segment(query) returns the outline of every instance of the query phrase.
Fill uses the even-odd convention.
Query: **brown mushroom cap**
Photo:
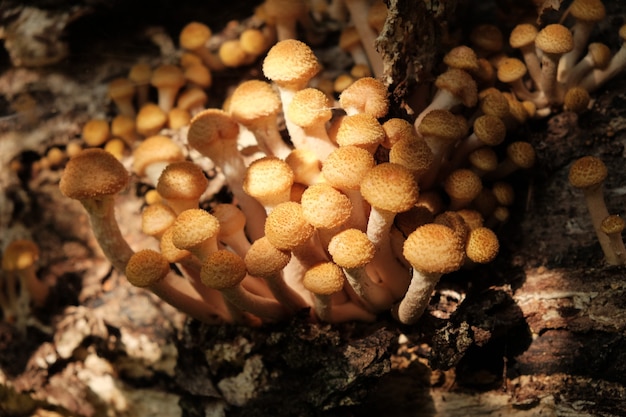
[[[380,143],[382,143],[385,137],[385,133],[381,125],[375,117],[365,113],[359,113],[353,115],[344,117],[337,131],[336,138],[337,143],[341,146],[346,146],[351,145],[363,148],[373,153]]]
[[[585,189],[596,187],[602,184],[608,175],[608,171],[603,161],[596,157],[592,156],[585,156],[575,161],[570,168],[569,175],[568,177],[570,184],[576,188]]]
[[[171,163],[166,167],[159,178],[156,188],[160,195],[167,200],[198,200],[208,186],[209,182],[201,168],[191,161],[180,161]]]
[[[91,119],[83,126],[82,131],[82,136],[83,140],[87,145],[92,146],[99,146],[105,143],[110,137],[110,129],[109,124],[106,120],[102,119]]]
[[[189,209],[180,213],[173,225],[173,230],[172,241],[177,248],[182,249],[189,249],[201,244],[201,243],[218,235],[220,228],[219,221],[214,216],[202,209]]]
[[[162,254],[154,250],[144,249],[133,254],[130,258],[126,266],[125,273],[128,280],[132,285],[139,287],[148,287],[162,280],[170,271],[170,267],[168,262]]]
[[[152,73],[150,83],[156,88],[180,88],[185,85],[186,80],[183,72],[181,68],[175,65],[165,64],[154,69]]]
[[[39,247],[34,241],[27,239],[17,239],[10,242],[5,249],[2,258],[2,269],[6,271],[17,271],[27,269],[36,263],[39,257]]]
[[[294,181],[294,175],[289,165],[284,161],[276,157],[263,157],[252,162],[248,168],[243,183],[243,188],[246,193],[256,199],[265,206],[274,206],[289,199],[290,191]]]
[[[486,146],[475,150],[468,155],[468,160],[472,166],[479,170],[483,172],[487,172],[495,170],[497,167],[498,161],[496,152],[491,148]]]
[[[436,142],[451,143],[461,138],[465,134],[463,127],[458,123],[458,119],[450,111],[442,109],[436,109],[427,113],[421,122],[418,128],[418,131],[430,146],[432,141]]]
[[[197,22],[190,22],[184,27],[179,36],[179,42],[182,48],[192,50],[203,47],[212,35],[211,29],[205,24]]]
[[[459,269],[464,261],[465,253],[465,246],[463,241],[449,228],[443,225],[430,223],[419,227],[408,236],[403,247],[403,254],[409,263],[416,269],[424,273],[435,274],[445,274]]]
[[[210,288],[221,290],[232,288],[238,286],[245,277],[247,272],[245,263],[239,255],[227,250],[219,250],[210,254],[202,265],[201,274],[201,279],[203,284]]]
[[[426,172],[433,162],[434,158],[433,153],[425,140],[417,136],[406,137],[396,142],[391,148],[389,155],[389,162],[399,164],[411,170],[418,177]]]
[[[156,135],[147,138],[140,143],[133,153],[133,163],[132,168],[133,172],[140,176],[145,175],[147,166],[157,162],[163,162],[170,163],[183,160],[184,156],[181,148],[169,137],[160,135]]]
[[[375,166],[365,174],[361,184],[361,192],[364,199],[374,207],[396,213],[407,211],[416,204],[419,196],[419,187],[412,172],[406,168],[400,165],[391,163],[382,163]]]
[[[565,110],[571,111],[575,113],[581,113],[585,111],[588,107],[591,100],[590,94],[585,88],[579,87],[571,87],[566,93],[563,100],[563,106]]]
[[[613,234],[621,234],[626,226],[626,222],[620,216],[616,215],[608,215],[601,223],[601,228],[604,233],[608,235]]]
[[[574,48],[572,33],[568,28],[560,24],[550,24],[543,28],[537,35],[535,41],[537,48],[548,54],[563,54],[570,51]]]
[[[479,67],[477,55],[474,50],[469,47],[464,45],[460,45],[453,48],[444,56],[443,60],[444,64],[450,67],[468,71],[476,71]]]
[[[142,212],[142,232],[150,236],[161,236],[174,222],[176,218],[176,213],[168,206],[162,203],[156,203],[146,207]]]
[[[302,207],[299,203],[289,201],[277,205],[267,217],[265,225],[265,234],[272,245],[279,249],[286,250],[291,250],[306,242],[313,234],[315,229],[304,217]]]
[[[481,115],[475,121],[473,127],[474,133],[480,141],[490,146],[494,146],[498,145],[504,141],[506,134],[506,127],[503,121],[498,117],[487,115]]]
[[[230,96],[230,105],[229,109],[232,117],[238,122],[246,126],[250,125],[262,118],[277,114],[281,107],[280,98],[268,82],[258,80],[250,80],[240,83]]]
[[[331,186],[324,183],[310,185],[304,192],[301,197],[301,203],[304,219],[316,228],[323,228],[328,229],[340,226],[346,222],[350,216],[352,208],[352,204],[347,196]]]
[[[286,111],[286,117],[298,126],[305,128],[322,124],[330,120],[332,116],[331,106],[333,105],[327,95],[320,90],[313,88],[306,88],[296,92]]]
[[[520,79],[527,73],[527,68],[525,64],[520,60],[516,58],[504,58],[500,63],[497,70],[497,76],[500,81],[506,83],[511,83]]]
[[[497,236],[491,229],[484,227],[480,227],[470,231],[469,235],[466,242],[466,255],[471,261],[482,264],[491,262],[496,256],[499,250],[499,242]]]
[[[156,104],[152,103],[148,103],[140,108],[136,118],[136,129],[139,134],[146,136],[156,135],[167,123],[167,114]]]
[[[578,20],[589,22],[598,22],[602,20],[606,17],[606,10],[602,0],[574,0],[570,6],[569,11],[572,16]]]
[[[455,68],[451,68],[438,76],[435,82],[437,88],[446,90],[456,97],[467,107],[472,107],[476,105],[477,101],[477,88],[476,83],[472,77],[465,71]]]
[[[335,187],[342,189],[359,190],[361,181],[364,176],[374,165],[374,159],[371,153],[364,149],[353,146],[342,146],[333,151],[324,162],[322,166],[322,173],[327,181]]]
[[[129,182],[129,174],[121,163],[110,153],[98,148],[84,150],[68,161],[59,184],[60,191],[69,198],[81,200],[95,198],[102,196],[116,194],[126,187]]]
[[[287,39],[277,43],[269,50],[263,63],[263,72],[265,76],[280,86],[288,88],[299,89],[304,85],[320,71],[321,67],[316,57],[310,47],[303,42],[293,39]]]
[[[535,151],[531,144],[527,142],[521,141],[517,141],[508,145],[506,150],[507,156],[512,162],[519,167],[525,169],[531,168],[534,164],[535,160]]]
[[[221,154],[219,141],[224,140],[236,140],[239,134],[239,126],[235,120],[222,110],[218,109],[210,108],[199,113],[192,118],[187,137],[188,143],[202,154],[210,158],[219,158]]]
[[[488,53],[494,53],[502,50],[504,43],[502,32],[500,30],[497,26],[490,24],[482,24],[473,28],[470,34],[470,39],[472,44]]]
[[[302,283],[306,289],[317,295],[330,295],[340,291],[343,287],[345,279],[345,276],[341,268],[337,265],[331,262],[325,262],[314,265],[304,275]]]
[[[328,251],[335,263],[344,268],[356,268],[363,267],[372,261],[375,253],[375,247],[363,231],[356,229],[347,229],[338,233],[331,238],[328,247]]]
[[[510,35],[509,40],[511,47],[516,48],[522,48],[526,46],[534,43],[538,30],[534,25],[526,23],[522,23],[515,26]]]
[[[280,250],[271,244],[267,237],[263,236],[252,243],[244,258],[247,270],[251,275],[263,278],[272,276],[282,270],[289,262],[291,258],[291,253],[286,250]]]
[[[446,192],[452,199],[456,200],[469,202],[475,198],[479,194],[482,189],[482,181],[474,172],[468,169],[457,169],[451,173],[444,182],[444,188]]]
[[[379,80],[371,77],[364,77],[357,80],[341,92],[339,99],[340,106],[347,111],[351,109],[356,112],[365,113],[369,114],[375,118],[379,118],[383,117],[387,114],[389,106],[388,93],[387,89],[383,83]]]

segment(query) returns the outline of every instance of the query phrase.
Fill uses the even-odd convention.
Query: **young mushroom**
[[[13,276],[19,284],[23,291],[26,291],[32,302],[35,307],[44,307],[49,293],[49,285],[38,278],[36,274],[36,266],[39,256],[39,247],[34,241],[27,239],[17,239],[10,242],[4,251],[2,258],[2,269],[6,275]],[[7,288],[7,293],[11,294],[14,290],[14,288]],[[9,287],[11,280],[9,280]]]
[[[626,265],[626,248],[621,235],[624,230],[626,223],[619,215],[609,215],[602,221],[601,226],[602,231],[608,236],[614,253],[620,264]]]

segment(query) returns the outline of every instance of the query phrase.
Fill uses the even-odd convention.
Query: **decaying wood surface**
[[[54,285],[50,304],[32,315],[24,334],[5,323],[0,324],[0,415],[159,416],[318,416],[619,416],[626,414],[626,275],[624,268],[605,267],[580,194],[567,185],[567,169],[573,160],[588,153],[602,157],[610,172],[605,189],[610,212],[625,213],[626,79],[619,78],[597,94],[594,108],[579,117],[567,112],[528,124],[513,135],[531,141],[537,150],[538,168],[514,177],[517,199],[512,220],[501,228],[502,252],[494,264],[445,276],[427,314],[416,326],[402,328],[385,315],[374,325],[313,326],[296,318],[285,325],[258,329],[193,323],[145,292],[129,287],[106,261],[92,238],[82,206],[61,196],[57,188],[60,166],[30,174],[29,167],[52,146],[67,144],[90,117],[109,115],[112,108],[106,99],[106,82],[125,71],[139,58],[155,63],[168,57],[167,33],[190,15],[176,16],[168,30],[158,31],[160,15],[155,11],[140,28],[108,37],[80,32],[115,15],[123,3],[78,2],[70,15],[58,7],[63,1],[44,6],[52,29],[72,36],[49,36],[49,45],[35,54],[47,65],[69,46],[67,59],[39,68],[14,68],[8,61],[19,49],[5,57],[0,78],[2,117],[0,121],[0,247],[16,237],[31,237],[41,245],[40,277]],[[379,44],[387,63],[387,77],[398,106],[413,87],[407,80],[416,73],[427,80],[440,53],[437,48],[443,24],[463,29],[456,16],[472,16],[472,2],[416,2],[390,0],[392,17]],[[141,248],[156,244],[139,232],[142,184],[136,183],[118,202],[118,219],[132,247]],[[596,36],[616,46],[615,32],[624,21],[626,11],[619,1],[606,1],[611,14]],[[19,13],[19,2],[4,2],[4,39]],[[236,72],[220,80],[232,84],[244,75]],[[22,171],[6,169],[14,161],[21,162]],[[417,40],[406,45],[398,41],[407,37]],[[88,53],[87,44],[104,53]]]

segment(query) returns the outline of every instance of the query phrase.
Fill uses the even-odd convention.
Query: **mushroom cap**
[[[193,50],[204,46],[211,36],[212,34],[211,29],[205,24],[198,22],[189,22],[182,30],[179,35],[179,44],[184,49]]]
[[[367,172],[374,167],[374,159],[371,153],[364,149],[354,146],[342,146],[332,151],[322,165],[322,173],[327,182],[337,188],[342,189],[359,190],[362,179]]]
[[[110,136],[110,129],[109,124],[106,120],[102,119],[91,119],[83,126],[82,131],[82,138],[85,143],[90,146],[99,146],[105,143]]]
[[[281,250],[272,245],[267,237],[264,236],[253,242],[245,255],[244,260],[247,270],[250,275],[263,278],[272,276],[281,271],[289,262],[291,258],[291,253],[286,250]]]
[[[303,42],[293,39],[286,39],[275,44],[268,52],[263,62],[263,72],[266,77],[282,87],[299,89],[303,86],[322,69],[316,57],[310,47]]]
[[[367,172],[363,178],[361,185],[361,193],[366,201],[374,207],[396,213],[407,211],[416,204],[419,196],[419,187],[412,172],[401,165],[392,163],[382,163],[375,166]]]
[[[608,65],[611,59],[611,52],[609,48],[606,44],[598,42],[593,42],[588,45],[588,54],[592,57],[594,64],[594,68],[605,69]]]
[[[493,194],[497,201],[500,205],[509,206],[513,204],[515,198],[515,194],[513,186],[509,183],[502,181],[496,181],[492,186],[491,190]]]
[[[171,129],[179,129],[188,126],[191,120],[191,113],[187,110],[175,107],[169,110],[167,115],[168,119],[167,126]]]
[[[286,250],[291,250],[306,242],[313,234],[315,229],[311,224],[307,222],[303,214],[302,206],[298,203],[289,201],[278,205],[271,211],[266,220],[265,227],[265,234],[272,245],[279,249]]]
[[[372,261],[375,254],[375,246],[363,231],[356,229],[347,229],[338,233],[332,237],[328,245],[328,251],[335,263],[343,268],[356,268],[363,267]]]
[[[191,121],[187,136],[188,143],[202,154],[210,158],[216,157],[216,146],[222,140],[227,140],[236,141],[239,134],[239,126],[235,120],[222,110],[213,108],[202,111],[194,116]]]
[[[431,142],[441,142],[445,144],[450,144],[458,140],[464,136],[465,132],[463,128],[459,123],[454,114],[447,110],[443,109],[436,109],[427,113],[422,120],[418,127],[419,134],[431,145]]]
[[[387,114],[389,107],[388,91],[385,85],[380,80],[370,77],[364,77],[356,80],[348,87],[342,91],[339,97],[340,106],[344,109],[354,109],[358,112],[363,113],[367,113],[375,118],[379,118],[383,117]]]
[[[179,161],[168,164],[161,174],[157,183],[156,189],[163,198],[169,200],[198,200],[207,188],[209,183],[201,168],[191,161]]]
[[[497,168],[498,160],[496,152],[491,148],[486,146],[473,151],[468,155],[468,160],[472,166],[482,171],[487,172],[495,170]]]
[[[123,114],[119,114],[112,119],[110,127],[112,137],[119,137],[123,139],[128,143],[130,143],[135,140],[136,136],[136,124],[134,118]]]
[[[150,81],[155,88],[180,88],[185,85],[186,81],[183,71],[179,66],[170,64],[162,64],[153,70]]]
[[[141,142],[133,152],[133,160],[132,171],[140,176],[145,175],[147,166],[157,162],[164,162],[171,163],[184,160],[184,156],[181,148],[169,137],[161,135],[156,135],[147,138]]]
[[[404,119],[398,118],[390,118],[382,124],[383,129],[385,133],[385,138],[382,144],[385,148],[390,149],[392,148],[394,144],[403,138],[408,137],[418,137],[417,133],[413,124]]]
[[[470,227],[466,224],[464,218],[459,214],[455,211],[444,211],[436,216],[432,223],[444,225],[452,230],[462,241],[466,241],[468,235],[470,231]]]
[[[316,182],[319,176],[321,169],[321,164],[315,152],[306,148],[296,148],[289,153],[284,161],[288,164],[292,171],[294,176],[294,182],[307,185]]]
[[[171,226],[172,226],[177,217],[175,212],[168,206],[162,203],[157,203],[146,206],[142,213],[142,232],[150,236],[160,236]]]
[[[113,155],[108,152],[98,148],[84,150],[69,160],[60,181],[59,186],[61,192],[67,197],[80,200],[96,198],[109,195],[115,195],[127,186],[129,182],[129,174],[124,167]]]
[[[563,104],[564,109],[571,111],[578,114],[584,112],[588,108],[591,98],[589,92],[584,88],[575,86],[575,87],[569,88],[564,97]]]
[[[173,230],[172,241],[177,248],[182,249],[187,249],[192,248],[207,240],[217,236],[220,229],[220,224],[216,217],[204,210],[200,209],[189,209],[180,213],[172,226]]]
[[[479,68],[478,57],[473,49],[464,45],[460,45],[451,49],[443,58],[443,63],[449,67],[460,69],[466,71],[477,71]]]
[[[481,24],[473,28],[470,34],[470,40],[473,45],[489,53],[494,53],[502,50],[504,44],[503,35],[500,29],[496,25],[490,24]]]
[[[201,280],[203,284],[210,288],[218,290],[224,290],[238,286],[245,277],[247,272],[245,262],[239,255],[227,250],[219,250],[210,254],[202,265],[201,272]]]
[[[128,280],[131,284],[137,287],[148,287],[162,280],[170,271],[169,263],[162,254],[156,251],[148,249],[144,249],[133,254],[130,258],[126,266],[125,273]]]
[[[416,135],[412,137],[406,137],[396,142],[391,148],[389,154],[389,162],[401,165],[415,173],[418,177],[426,172],[433,162],[434,158],[433,153],[425,140]]]
[[[497,76],[499,81],[506,83],[511,83],[520,79],[527,73],[527,68],[525,64],[520,60],[516,58],[509,57],[502,60],[499,65],[497,71]]]
[[[417,270],[424,273],[433,274],[443,274],[452,272],[459,269],[463,263],[465,255],[465,246],[463,241],[455,234],[453,230],[446,226],[438,224],[431,223],[419,227],[408,236],[403,247],[403,255],[412,266]]]
[[[506,151],[507,157],[516,165],[521,168],[526,169],[530,168],[534,165],[535,159],[535,151],[533,147],[530,143],[523,141],[517,141],[508,145]]]
[[[546,26],[541,30],[538,33],[535,40],[536,47],[545,53],[558,55],[566,53],[572,50],[574,46],[572,34],[568,28],[560,24],[551,24]]]
[[[593,156],[584,156],[573,163],[570,169],[568,178],[571,185],[576,188],[581,189],[587,189],[599,186],[603,183],[607,176],[608,172],[607,168],[601,159]]]
[[[336,142],[341,146],[346,146],[351,145],[363,148],[373,153],[380,143],[382,143],[385,137],[385,133],[381,125],[376,118],[366,113],[359,113],[350,116],[346,116],[342,119],[336,134]]]
[[[174,245],[173,240],[174,228],[170,227],[164,231],[159,241],[159,248],[161,253],[169,263],[177,263],[183,260],[192,256],[192,253],[188,250],[179,248]]]
[[[315,265],[307,270],[303,278],[302,283],[306,289],[317,295],[330,295],[340,291],[343,287],[345,280],[345,276],[342,269],[336,264],[332,262],[324,262]]]
[[[477,102],[477,88],[475,80],[465,71],[455,68],[450,68],[438,76],[435,81],[435,85],[437,88],[446,90],[456,97],[467,107],[474,107]]]
[[[470,201],[477,197],[482,189],[482,182],[479,176],[469,169],[458,169],[452,172],[451,172],[444,182],[444,188],[447,194],[453,199],[463,201]]]
[[[135,83],[129,79],[124,77],[120,77],[111,81],[108,85],[108,94],[110,98],[114,100],[123,99],[130,99],[134,95],[136,90]]]
[[[478,228],[471,230],[467,238],[465,251],[467,256],[471,261],[482,264],[489,263],[497,256],[499,249],[499,242],[496,234],[491,229],[484,227],[478,227]]]
[[[201,88],[196,87],[192,87],[183,91],[178,97],[176,103],[176,108],[183,110],[189,111],[195,108],[204,107],[208,100],[208,96],[206,92]],[[169,119],[169,112],[168,117]]]
[[[239,84],[230,96],[230,105],[229,110],[232,118],[246,127],[261,119],[269,116],[276,115],[281,108],[281,102],[279,96],[269,83],[259,80],[248,80]]]
[[[248,168],[243,183],[243,190],[249,195],[255,198],[262,204],[266,206],[273,206],[289,199],[290,190],[294,181],[294,174],[290,167],[285,161],[273,156],[266,156],[252,162]]]
[[[243,48],[241,42],[238,38],[236,39],[230,39],[223,42],[220,46],[218,51],[218,55],[222,63],[227,67],[235,68],[243,65],[247,62],[248,55]]]
[[[212,75],[210,69],[205,65],[201,63],[197,63],[184,67],[183,72],[185,79],[203,88],[207,88],[211,86],[212,80]]]
[[[480,116],[474,121],[473,130],[480,141],[490,146],[496,146],[504,141],[506,134],[506,127],[503,121],[498,117],[485,114],[485,115]]]
[[[141,107],[136,117],[136,129],[139,134],[146,136],[150,136],[155,135],[164,127],[167,122],[167,115],[156,103],[147,103]]]
[[[468,226],[470,230],[472,230],[483,226],[484,220],[483,216],[477,210],[471,209],[461,209],[456,212],[463,218],[465,222]]]
[[[286,19],[294,21],[308,10],[305,2],[301,0],[266,0],[264,3],[264,11],[271,17],[279,20],[282,19]]]
[[[129,71],[128,75],[128,79],[133,82],[136,86],[143,85],[148,85],[150,81],[152,74],[152,69],[150,65],[146,63],[137,63],[132,66]]]
[[[2,269],[6,271],[17,271],[27,269],[36,263],[39,257],[39,247],[35,242],[29,239],[17,239],[10,242],[5,249],[2,258]]]
[[[304,219],[316,228],[329,229],[342,225],[349,219],[352,209],[352,205],[350,200],[347,196],[328,184],[324,183],[310,185],[304,192],[301,197],[301,203]]]
[[[480,108],[484,114],[497,117],[503,119],[509,115],[510,111],[510,106],[508,101],[504,94],[496,89],[494,89],[489,91],[485,94],[481,96],[479,100],[480,104]]]
[[[601,223],[601,228],[604,233],[608,235],[613,234],[621,234],[625,227],[626,223],[619,215],[610,215],[603,219]]]
[[[239,38],[240,40],[241,48],[248,54],[255,56],[259,56],[265,52],[269,46],[268,44],[268,40],[261,30],[254,28],[249,28],[242,31]]]
[[[538,33],[538,29],[534,25],[527,23],[523,23],[515,26],[510,35],[509,40],[511,47],[516,48],[522,48],[529,45],[533,44]]]
[[[589,22],[598,22],[602,20],[606,17],[606,10],[602,0],[574,0],[570,6],[569,11],[572,16],[578,20]]]
[[[301,127],[305,128],[320,125],[329,121],[332,117],[332,103],[326,94],[320,90],[313,88],[306,88],[296,92],[293,97],[286,111],[286,117],[292,122]]]

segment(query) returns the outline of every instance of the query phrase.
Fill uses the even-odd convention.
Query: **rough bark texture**
[[[494,263],[443,277],[428,312],[416,326],[401,327],[384,313],[375,325],[318,326],[297,318],[284,325],[259,328],[202,325],[189,321],[144,291],[133,289],[104,259],[90,233],[86,215],[78,203],[63,198],[58,191],[59,166],[31,174],[30,168],[51,146],[63,146],[76,137],[87,118],[112,114],[112,105],[106,101],[106,83],[141,58],[154,63],[172,58],[170,36],[192,19],[205,21],[219,30],[227,19],[248,16],[252,7],[216,11],[190,3],[173,13],[168,1],[142,15],[127,2],[77,1],[69,13],[63,0],[33,3],[49,17],[41,41],[26,50],[8,45],[0,77],[0,127],[0,243],[3,248],[15,237],[33,237],[41,247],[39,277],[54,286],[48,306],[32,314],[21,332],[11,324],[0,322],[0,416],[40,415],[119,416],[296,416],[495,416],[626,416],[626,275],[623,267],[605,267],[581,194],[566,184],[569,163],[586,153],[602,157],[610,173],[604,188],[611,213],[626,212],[624,154],[626,137],[626,80],[621,76],[596,94],[593,108],[579,117],[567,112],[527,124],[511,136],[532,141],[539,159],[533,171],[520,173],[511,178],[517,193],[511,220],[500,229],[502,252]],[[445,25],[463,34],[469,22],[488,20],[468,2],[416,2],[390,0],[392,16],[378,45],[387,61],[386,75],[396,102],[395,113],[404,114],[402,105],[416,85],[409,81],[418,73],[420,81],[428,81],[438,60]],[[118,219],[132,248],[145,248],[156,244],[139,232],[141,198],[147,186],[138,182],[118,200]],[[610,15],[593,36],[617,49],[616,29],[624,22],[625,8],[619,1],[606,1]],[[19,1],[2,4],[4,38],[20,13],[27,13]],[[43,68],[16,68],[10,64],[16,55],[46,64]],[[234,70],[221,76],[216,85],[232,85],[250,74]],[[512,4],[505,2],[500,20],[505,27],[516,15]],[[54,66],[47,65],[68,47],[69,55]],[[117,18],[115,31],[101,29],[103,24]],[[17,171],[6,168],[17,160],[21,166]]]

